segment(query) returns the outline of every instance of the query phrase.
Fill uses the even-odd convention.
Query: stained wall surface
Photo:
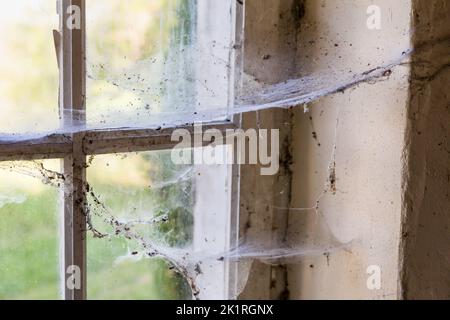
[[[333,299],[389,299],[446,298],[450,297],[449,252],[450,203],[449,196],[450,177],[449,72],[450,5],[444,0],[377,0],[319,0],[262,1],[248,0],[246,4],[246,34],[244,72],[258,82],[272,83],[296,77],[311,77],[316,81],[333,79],[337,83],[344,74],[359,74],[392,64],[382,78],[362,83],[307,105],[294,107],[291,112],[267,111],[244,116],[244,124],[278,127],[284,131],[282,172],[276,179],[257,178],[256,168],[243,170],[242,177],[241,228],[243,237],[255,238],[270,232],[294,247],[312,249],[310,254],[280,266],[255,265],[242,298]],[[378,12],[381,20],[378,29],[376,19]]]
[[[327,254],[306,257],[299,262],[288,266],[288,287],[291,299],[395,299],[399,297],[399,253],[402,205],[402,181],[404,166],[403,155],[409,97],[409,66],[400,66],[390,70],[383,79],[359,85],[342,93],[325,98],[308,106],[309,112],[297,107],[293,121],[292,148],[293,158],[291,208],[318,208],[306,211],[291,209],[289,216],[288,239],[293,242],[300,241],[308,234],[315,244],[351,243],[347,249],[330,250]],[[393,62],[402,57],[402,52],[410,48],[411,26],[411,1],[307,0],[304,4],[304,14],[298,35],[297,70],[299,75],[322,73],[333,74],[334,70],[350,72],[361,72]],[[381,10],[381,29],[369,29],[367,25],[371,5],[377,5]],[[373,270],[381,271],[381,287],[374,282],[367,283]]]

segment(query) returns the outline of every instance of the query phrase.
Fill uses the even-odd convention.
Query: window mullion
[[[64,287],[63,291],[65,300],[81,300],[86,299],[86,214],[85,210],[87,201],[85,192],[86,178],[86,157],[83,151],[83,141],[84,133],[73,133],[72,138],[72,153],[63,159],[63,172],[66,178],[65,183],[63,204],[63,230],[64,242],[62,255],[63,259]],[[61,46],[60,55],[60,110],[62,125],[66,128],[81,127],[85,125],[85,95],[86,90],[85,73],[86,68],[85,55],[85,0],[59,0]]]

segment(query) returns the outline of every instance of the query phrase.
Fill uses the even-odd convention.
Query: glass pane
[[[44,161],[42,168],[40,164],[30,162],[0,163],[0,225],[0,299],[60,299],[59,265],[58,254],[59,250],[58,211],[58,188],[47,184],[52,180],[56,183],[56,179],[47,179],[55,174],[49,170],[58,170],[59,160]]]
[[[0,15],[0,133],[24,133],[40,131],[47,131],[59,127],[58,102],[58,71],[56,55],[53,39],[52,29],[58,29],[58,17],[55,10],[55,0],[16,0],[14,1],[3,1]]]
[[[224,297],[226,288],[225,270],[223,262],[217,261],[217,253],[210,262],[201,255],[196,256],[194,252],[215,249],[222,253],[226,248],[229,213],[229,194],[227,189],[228,169],[227,165],[207,166],[174,165],[171,159],[170,151],[97,156],[92,158],[88,169],[89,199],[92,223],[95,233],[91,232],[88,238],[88,299],[191,299],[193,294],[189,284],[191,280],[195,282],[195,289],[201,290],[202,298]],[[177,270],[180,265],[187,271],[182,276]],[[199,269],[203,269],[193,277],[189,270]],[[209,192],[210,202],[206,201],[204,195]]]
[[[165,126],[197,120],[225,119],[227,117],[230,94],[230,60],[233,42],[232,0],[98,0],[87,2],[87,60],[88,78],[87,111],[88,124],[96,126]]]

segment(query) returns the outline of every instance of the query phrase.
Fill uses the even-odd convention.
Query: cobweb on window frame
[[[129,118],[120,113],[90,115],[83,112],[82,116],[91,117],[91,122],[82,126],[65,127],[57,132],[69,134],[91,130],[122,128],[150,128],[157,129],[214,120],[229,119],[232,115],[275,108],[303,108],[307,112],[309,104],[327,96],[341,93],[367,83],[371,84],[381,81],[386,81],[402,67],[411,63],[410,56],[418,51],[425,51],[437,45],[448,44],[450,39],[444,38],[414,48],[401,48],[392,54],[391,60],[363,70],[357,70],[350,72],[329,67],[295,79],[291,79],[274,85],[264,84],[248,75],[244,75],[245,95],[238,98],[232,110],[226,98],[219,104],[191,110],[189,103],[164,112],[154,111],[158,108],[151,105],[159,103],[161,87],[156,86],[148,80],[143,70],[151,70],[160,57],[155,57],[139,60],[127,70],[122,69],[117,72],[119,78],[101,75],[102,69],[112,67],[93,62],[88,76],[92,81],[102,80],[105,86],[110,86],[126,91],[136,92],[148,95],[145,99],[134,95],[126,101],[125,105],[137,103],[136,107]],[[95,189],[88,183],[84,186],[89,202],[85,213],[88,219],[88,232],[97,238],[105,239],[113,237],[121,237],[132,240],[138,244],[138,254],[129,253],[139,259],[152,259],[161,258],[168,262],[189,284],[194,298],[208,299],[203,294],[202,274],[206,265],[212,266],[226,262],[244,271],[239,274],[237,296],[244,287],[253,261],[259,261],[270,264],[293,264],[304,256],[320,255],[338,250],[350,250],[356,240],[344,244],[335,237],[325,218],[321,214],[319,208],[320,201],[324,194],[331,193],[333,187],[327,179],[322,194],[318,195],[317,201],[308,208],[284,208],[303,215],[313,215],[320,227],[327,231],[328,239],[317,242],[314,238],[301,241],[293,246],[286,244],[278,246],[270,245],[270,235],[261,235],[261,239],[254,239],[252,243],[240,243],[236,248],[220,251],[193,251],[190,247],[178,248],[159,241],[142,231],[142,225],[165,225],[169,220],[166,214],[155,215],[149,214],[146,220],[133,220],[119,219],[103,201]],[[0,169],[9,170],[37,178],[47,184],[58,188],[62,186],[67,177],[59,173],[46,169],[42,162],[35,161],[26,163],[10,162],[0,162]],[[196,83],[196,89],[216,94],[220,88],[213,88],[208,82],[200,84],[191,78],[188,71],[177,65],[176,56],[184,54],[187,50],[182,43],[165,61],[167,69],[160,71],[164,78],[172,78],[169,82]],[[152,186],[155,190],[181,184],[190,179],[195,171],[190,167],[182,170],[174,170],[170,177],[163,177]],[[46,133],[10,134],[0,134],[0,142],[5,143],[14,143],[32,137],[46,136]],[[168,104],[177,105],[186,101],[194,101],[197,94],[186,94],[185,91]],[[219,59],[212,59],[222,70],[231,70],[229,62]],[[3,203],[23,201],[22,198],[0,197],[0,207]],[[100,221],[110,227],[110,231],[100,230],[94,220]],[[202,51],[191,46],[189,55],[199,55]],[[337,146],[335,142],[329,158],[332,165]],[[152,119],[142,123],[131,120],[136,117]],[[234,46],[230,43],[228,49]]]
[[[315,242],[310,240],[301,241],[294,246],[288,244],[278,247],[269,244],[271,235],[262,235],[260,239],[253,239],[251,244],[243,243],[226,251],[192,251],[191,247],[179,248],[173,247],[148,237],[139,230],[139,226],[146,225],[163,225],[169,221],[166,215],[154,216],[150,214],[145,221],[128,220],[118,219],[102,201],[96,190],[87,183],[84,187],[89,203],[85,212],[88,222],[88,232],[96,238],[106,239],[113,237],[121,237],[132,240],[138,244],[138,254],[128,253],[138,259],[162,259],[168,262],[172,268],[185,279],[192,291],[193,298],[208,299],[202,292],[203,285],[201,280],[205,267],[225,263],[240,269],[236,296],[230,298],[236,298],[245,287],[253,260],[271,264],[293,264],[304,256],[321,255],[339,250],[351,250],[352,243],[342,243],[334,237],[325,219],[320,213],[318,206],[314,205],[310,208],[288,208],[304,215],[314,215],[318,225],[327,230],[329,237],[328,241]],[[247,103],[237,106],[237,110],[254,111],[266,109],[265,104],[270,107],[286,108],[295,105],[311,102],[323,96],[336,93],[366,81],[378,81],[390,75],[386,73],[400,63],[388,65],[352,78],[346,83],[335,83],[326,87],[320,79],[329,78],[298,79],[266,88],[253,96],[243,99],[243,101],[259,101],[253,104]],[[12,171],[37,178],[47,184],[58,188],[62,186],[67,177],[59,173],[46,169],[41,161],[23,163],[11,162],[0,162],[0,169]],[[185,169],[175,173],[168,179],[167,177],[155,183],[153,188],[160,189],[179,184],[192,176],[193,169]],[[94,218],[99,219],[114,231],[109,233],[99,230],[94,222]],[[321,90],[310,92],[304,91],[308,86],[300,85],[308,82]],[[324,185],[324,193],[329,192],[328,180]],[[285,98],[287,92],[291,93],[291,97]],[[301,86],[300,94],[295,90]],[[10,199],[4,201],[19,201]],[[73,128],[75,133],[78,128]]]
[[[263,235],[258,239],[252,239],[252,243],[246,243],[242,242],[236,247],[225,250],[213,249],[205,242],[202,250],[202,245],[194,247],[189,243],[179,246],[167,241],[167,234],[152,230],[153,225],[158,230],[166,225],[171,225],[177,217],[171,217],[170,210],[174,208],[169,205],[166,212],[162,211],[153,211],[148,206],[138,207],[143,204],[135,204],[134,208],[130,205],[125,212],[116,213],[103,201],[103,192],[98,192],[87,182],[84,186],[84,191],[88,200],[84,213],[87,219],[87,232],[91,236],[102,241],[119,238],[124,239],[129,242],[129,251],[115,261],[119,263],[124,260],[140,261],[144,259],[161,259],[169,264],[168,268],[181,275],[189,286],[194,299],[211,299],[203,293],[211,283],[211,278],[203,277],[210,269],[214,271],[226,264],[231,268],[239,269],[238,279],[233,279],[237,284],[234,295],[228,298],[236,298],[245,287],[253,260],[275,265],[290,263],[295,263],[304,256],[320,255],[333,252],[337,250],[350,249],[351,243],[344,244],[335,239],[329,231],[330,239],[326,245],[322,238],[320,241],[307,239],[292,246],[284,245],[277,246],[270,242],[270,235]],[[25,175],[38,179],[47,185],[60,189],[64,186],[67,177],[58,172],[46,168],[42,161],[20,162],[0,162],[0,169]],[[191,192],[179,186],[191,178],[194,172],[193,168],[184,168],[183,170],[171,172],[170,180],[153,181],[149,189],[160,189],[175,187],[172,191]],[[318,224],[329,230],[326,222],[321,215],[314,212]],[[2,201],[2,205],[19,201],[27,201],[23,199],[5,197]],[[144,212],[136,216],[134,212],[136,207]],[[124,196],[135,197],[127,192]],[[116,197],[120,197],[120,193],[115,193]],[[69,189],[63,192],[71,192]]]

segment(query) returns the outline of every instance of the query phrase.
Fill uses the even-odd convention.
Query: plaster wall
[[[399,255],[402,203],[403,155],[409,97],[409,66],[403,66],[392,69],[392,74],[380,81],[363,84],[339,94],[324,98],[310,106],[307,114],[300,108],[296,109],[293,121],[292,145],[293,165],[291,208],[314,208],[318,199],[318,210],[301,211],[291,210],[289,216],[288,238],[290,242],[302,244],[305,238],[317,244],[338,243],[351,243],[348,249],[332,250],[324,255],[308,256],[297,263],[288,266],[288,287],[291,299],[395,299],[399,297]],[[402,52],[410,47],[411,15],[411,1],[305,0],[304,15],[298,36],[296,63],[298,76],[314,73],[361,72],[389,63],[402,56]],[[368,7],[374,4],[381,8],[381,30],[371,30],[367,27]],[[370,276],[367,272],[371,265],[381,270],[381,288],[373,290],[369,289],[367,282]]]

